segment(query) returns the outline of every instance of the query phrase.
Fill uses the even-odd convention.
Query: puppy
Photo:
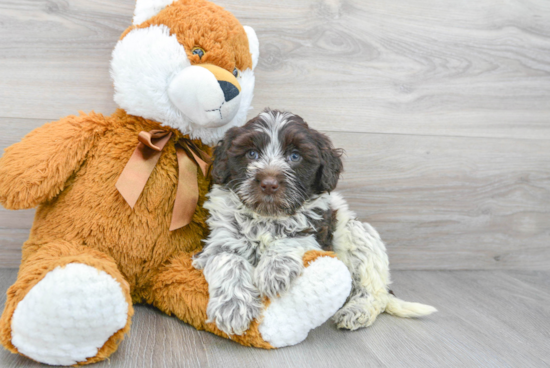
[[[346,303],[333,318],[339,328],[354,330],[371,325],[382,311],[402,317],[415,317],[429,314],[435,311],[433,307],[416,303],[407,303],[389,293],[389,264],[385,247],[378,234],[369,224],[360,222],[340,195],[333,192],[343,169],[341,158],[342,151],[334,148],[328,137],[311,128],[297,115],[268,109],[242,127],[231,128],[216,148],[212,172],[214,185],[204,206],[210,213],[209,224],[211,232],[201,253],[195,256],[193,267],[203,270],[209,285],[210,298],[207,310],[209,321],[215,321],[219,329],[229,334],[241,334],[248,329],[250,323],[260,315],[263,297],[276,298],[287,290],[303,270],[303,254],[309,250],[333,250],[349,269],[353,279],[352,291]]]

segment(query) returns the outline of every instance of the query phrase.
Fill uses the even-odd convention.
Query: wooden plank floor
[[[550,272],[542,271],[399,271],[393,273],[395,293],[404,299],[430,303],[438,308],[439,312],[423,319],[409,320],[383,315],[370,328],[352,332],[339,331],[329,322],[312,332],[304,342],[295,346],[274,351],[264,351],[245,347],[202,331],[198,331],[176,319],[165,315],[150,307],[137,306],[130,336],[126,338],[111,359],[94,366],[115,368],[202,367],[253,368],[262,367],[302,367],[306,368],[373,367],[550,367]],[[3,350],[0,354],[0,366],[4,368],[19,367],[40,367],[40,365]],[[16,270],[1,269],[0,274],[1,306],[5,299],[4,292],[15,279]]]

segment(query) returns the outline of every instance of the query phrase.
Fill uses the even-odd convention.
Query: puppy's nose
[[[238,96],[239,92],[238,88],[236,86],[229,82],[225,81],[218,81],[219,84],[223,92],[224,96],[226,102],[228,102],[237,96]]]
[[[275,193],[279,188],[279,184],[276,178],[272,177],[266,177],[268,178],[263,179],[260,184],[261,188],[264,193],[269,195]]]

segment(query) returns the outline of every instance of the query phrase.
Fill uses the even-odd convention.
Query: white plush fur
[[[253,64],[253,69],[255,69],[258,63],[259,59],[259,41],[255,32],[253,28],[249,26],[244,26],[244,29],[247,35],[248,40],[249,44],[249,47],[252,58]]]
[[[133,30],[117,43],[112,55],[111,74],[114,83],[115,91],[114,99],[117,104],[131,114],[158,121],[176,127],[189,128],[181,111],[174,107],[168,96],[168,87],[173,77],[185,68],[191,66],[183,46],[178,42],[175,35],[170,35],[170,29],[166,26],[162,25]]]
[[[188,120],[207,128],[216,128],[225,125],[233,119],[240,106],[241,98],[241,93],[229,101],[225,101],[225,96],[217,80],[213,74],[205,68],[198,66],[189,66],[184,69],[177,75],[173,79],[168,88],[168,94],[171,101]]]
[[[58,267],[50,272],[36,285],[28,293],[15,309],[12,321],[12,342],[19,352],[39,362],[54,365],[72,365],[97,355],[98,351],[111,336],[126,325],[128,317],[128,306],[120,285],[114,278],[104,272],[83,264],[67,264],[64,268]]]
[[[255,77],[252,69],[242,70],[237,80],[242,88],[238,97],[228,102],[224,102],[220,86],[213,80],[213,76],[202,81],[196,81],[196,74],[185,68],[201,68],[190,64],[183,46],[177,40],[176,35],[170,35],[170,29],[163,25],[131,30],[123,39],[118,42],[112,54],[111,73],[115,89],[115,102],[130,114],[154,120],[179,130],[184,134],[189,134],[193,138],[197,138],[208,144],[215,144],[230,127],[244,125],[252,101]],[[253,42],[253,52],[258,56],[257,42]],[[196,112],[197,108],[204,111]],[[206,73],[206,69],[200,71]]]
[[[133,24],[137,25],[144,22],[157,14],[164,8],[174,2],[176,0],[137,0],[134,12]]]
[[[351,290],[351,277],[349,271],[343,263],[336,259],[328,257],[320,257],[313,261],[304,271],[302,276],[298,278],[290,290],[279,298],[272,299],[270,304],[263,314],[263,320],[258,328],[264,340],[276,348],[298,344],[306,338],[310,330],[319,326],[329,319],[344,303]]]

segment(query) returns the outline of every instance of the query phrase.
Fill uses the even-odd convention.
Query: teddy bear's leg
[[[265,309],[261,318],[253,322],[246,334],[229,336],[218,329],[214,323],[207,323],[208,285],[202,272],[193,268],[191,254],[180,255],[164,268],[155,279],[153,294],[153,304],[166,313],[174,315],[198,329],[208,331],[220,336],[231,339],[243,345],[268,349],[294,345],[304,340],[310,331],[324,323],[344,304],[351,290],[351,277],[347,267],[330,252],[310,251],[304,255],[304,272],[294,283],[289,290],[280,297],[265,302]]]
[[[0,338],[3,345],[13,353],[19,353],[41,363],[56,365],[88,364],[105,359],[116,350],[125,333],[129,331],[131,316],[133,312],[129,287],[112,258],[103,253],[84,246],[76,245],[61,241],[41,246],[34,254],[27,257],[21,267],[16,281],[8,290],[5,308],[0,321]]]

